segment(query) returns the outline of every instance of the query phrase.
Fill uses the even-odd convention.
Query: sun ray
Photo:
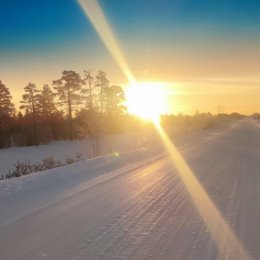
[[[131,84],[135,84],[137,82],[136,81],[133,75],[130,70],[119,45],[112,31],[102,10],[97,0],[78,0],[79,3],[82,9],[85,13],[96,30],[105,45],[110,52],[125,75],[128,80]]]
[[[219,259],[236,259],[251,260],[249,254],[242,244],[228,225],[202,186],[196,178],[190,168],[169,138],[160,125],[159,120],[154,120],[154,123],[169,154],[183,182],[204,222],[217,246],[219,251]],[[122,70],[132,86],[136,86],[137,83],[129,68],[125,59],[120,49],[116,39],[109,25],[101,8],[96,0],[78,0],[82,8],[96,30],[102,40]],[[228,256],[226,253],[228,247]],[[222,242],[226,240],[226,244]]]
[[[181,179],[189,193],[196,207],[218,248],[219,254],[219,259],[238,259],[249,260],[251,259],[247,251],[239,240],[226,222],[217,208],[212,201],[207,193],[203,187],[199,182],[190,168],[160,125],[161,124],[156,124],[156,127],[165,146],[168,151],[171,158],[176,168]]]

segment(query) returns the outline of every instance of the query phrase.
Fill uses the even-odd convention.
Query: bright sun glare
[[[162,83],[156,83],[139,83],[130,86],[126,88],[126,105],[130,114],[136,115],[146,120],[151,120],[156,123],[158,123],[160,118],[161,114],[165,113],[166,109],[166,95],[162,87]]]

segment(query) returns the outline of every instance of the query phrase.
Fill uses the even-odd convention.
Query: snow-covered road
[[[94,185],[82,189],[65,198],[0,227],[0,259],[7,260],[22,259],[26,260],[49,259],[87,260],[134,259],[138,260],[145,259],[157,260],[161,259],[182,260],[234,259],[229,254],[229,245],[228,240],[218,241],[225,244],[227,249],[219,254],[218,249],[185,187],[181,181],[169,157],[164,157],[147,165],[103,180]],[[256,121],[245,119],[228,128],[216,130],[208,130],[204,137],[199,136],[191,140],[183,141],[179,150],[219,210],[230,227],[249,253],[251,259],[260,259],[260,128]]]

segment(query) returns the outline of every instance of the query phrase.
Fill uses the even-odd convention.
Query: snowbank
[[[91,159],[87,159],[73,164],[53,169],[16,178],[5,180],[0,182],[0,202],[1,206],[0,211],[0,227],[40,208],[45,207],[67,197],[72,194],[80,191],[107,179],[108,178],[112,178],[117,175],[147,164],[164,156],[162,148],[159,144],[155,149],[141,148],[137,149],[130,152],[122,153],[117,152],[112,154]]]
[[[5,149],[0,149],[0,175],[3,175],[7,173],[14,170],[15,166],[14,166],[17,161],[23,162],[27,160],[31,163],[35,163],[40,161],[45,158],[51,156],[56,160],[63,162],[67,159],[74,158],[78,155],[80,155],[82,159],[88,159],[94,157],[93,152],[93,140],[89,139],[78,141],[79,140],[71,141],[57,141],[44,145],[25,147],[13,147]],[[119,153],[134,150],[146,146],[150,143],[154,142],[156,138],[153,133],[150,133],[148,137],[146,134],[136,133],[127,133],[129,134],[116,135],[108,136],[101,139],[100,137],[98,144],[101,155],[104,155],[114,153]]]

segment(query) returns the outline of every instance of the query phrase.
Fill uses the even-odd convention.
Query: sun
[[[142,82],[144,83],[138,83],[134,85],[128,86],[126,89],[126,105],[129,113],[139,116],[143,119],[153,121],[154,123],[158,123],[160,119],[160,115],[166,112],[166,95],[164,92],[163,87],[161,83],[148,83]]]

